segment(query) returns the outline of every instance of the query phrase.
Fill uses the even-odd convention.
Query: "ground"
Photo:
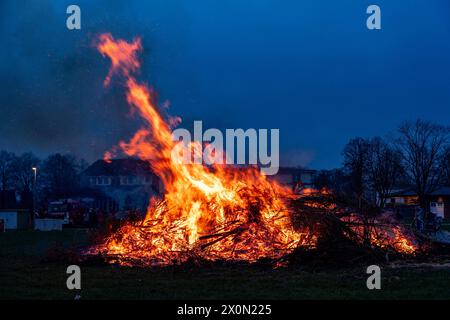
[[[368,290],[366,286],[367,276],[363,267],[359,266],[342,269],[329,269],[318,271],[297,267],[274,269],[259,266],[217,266],[205,268],[166,268],[148,269],[98,265],[96,266],[82,266],[82,299],[367,299],[450,299],[450,268],[393,268],[386,266],[382,267],[382,290]],[[66,264],[58,262],[45,262],[49,249],[59,244],[65,247],[87,244],[87,230],[73,229],[61,232],[13,231],[0,234],[0,299],[73,299],[76,293],[66,288]]]

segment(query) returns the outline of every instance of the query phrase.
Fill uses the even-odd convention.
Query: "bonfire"
[[[318,208],[329,213],[337,207],[330,203],[325,209],[323,203],[309,202],[304,197],[316,193],[323,197],[327,192],[315,191],[305,192],[300,195],[270,179],[259,171],[257,167],[237,167],[221,164],[210,165],[198,164],[184,164],[182,160],[186,152],[193,154],[203,148],[194,141],[187,145],[172,139],[172,128],[180,123],[180,119],[161,114],[154,92],[146,85],[135,78],[141,66],[138,54],[143,50],[140,37],[130,42],[114,39],[111,34],[101,34],[96,42],[97,50],[111,61],[111,67],[104,83],[107,87],[115,76],[124,81],[127,102],[145,122],[145,126],[136,132],[130,140],[120,142],[117,149],[104,154],[107,161],[118,150],[131,157],[135,157],[148,161],[154,171],[161,179],[164,185],[164,197],[159,200],[152,199],[143,220],[123,223],[117,230],[89,249],[87,254],[100,254],[112,262],[124,265],[136,265],[153,266],[181,264],[192,258],[213,261],[221,260],[254,262],[263,259],[278,260],[298,249],[313,250],[324,232],[324,228],[317,228],[318,222],[311,218],[311,209]],[[353,241],[362,245],[368,240],[370,246],[386,249],[391,249],[404,254],[413,254],[416,250],[416,246],[400,227],[381,223],[369,230],[359,215],[353,214],[342,216],[334,212],[326,216],[345,224],[342,234]]]

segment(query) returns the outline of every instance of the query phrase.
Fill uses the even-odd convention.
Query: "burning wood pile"
[[[172,118],[166,121],[158,110],[153,91],[132,76],[141,68],[136,54],[143,49],[139,38],[130,43],[123,40],[116,40],[109,34],[102,34],[96,45],[101,54],[111,60],[112,66],[104,84],[109,85],[113,74],[124,78],[128,102],[146,122],[147,126],[139,130],[129,142],[120,142],[120,150],[129,156],[137,157],[148,161],[164,183],[165,193],[163,200],[152,201],[143,221],[126,222],[99,244],[90,248],[86,253],[90,255],[100,255],[111,262],[126,265],[152,266],[181,264],[189,260],[215,261],[219,260],[255,262],[261,259],[280,261],[299,250],[313,251],[326,242],[331,243],[337,239],[344,239],[358,246],[405,254],[413,254],[418,248],[402,229],[387,218],[370,219],[338,205],[328,193],[316,191],[310,194],[296,195],[289,189],[269,180],[255,167],[240,168],[224,165],[183,164],[180,160],[186,151],[192,154],[198,152],[202,147],[193,142],[187,146],[179,142],[172,141],[171,126],[178,124],[180,120]],[[113,153],[106,153],[106,159]]]

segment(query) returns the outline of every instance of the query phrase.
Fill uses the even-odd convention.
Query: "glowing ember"
[[[371,223],[367,224],[364,224],[360,216],[352,215],[341,219],[347,222],[350,227],[359,237],[360,242],[368,241],[372,246],[384,249],[391,249],[404,254],[413,254],[417,249],[411,236],[408,236],[401,226],[397,225],[395,221],[393,221],[389,215],[381,215]]]
[[[149,125],[139,130],[129,142],[120,142],[120,148],[125,154],[149,161],[154,171],[162,180],[165,190],[164,198],[160,201],[151,201],[145,219],[137,223],[130,223],[122,227],[102,244],[93,248],[93,252],[101,252],[111,257],[117,257],[116,262],[123,264],[165,265],[185,262],[190,256],[208,260],[243,260],[252,262],[262,258],[277,258],[285,255],[300,246],[312,247],[316,246],[317,236],[306,231],[293,229],[287,204],[287,200],[297,197],[291,190],[269,180],[254,167],[238,168],[227,165],[206,166],[198,164],[184,165],[180,160],[184,152],[198,152],[199,148],[193,143],[186,147],[180,142],[173,142],[170,124],[180,122],[173,119],[165,120],[158,111],[153,93],[146,85],[139,83],[133,75],[141,67],[136,55],[143,49],[139,37],[130,43],[123,40],[116,40],[109,34],[103,34],[98,38],[97,47],[101,54],[111,60],[112,64],[104,84],[109,85],[112,75],[119,75],[125,78],[128,102]],[[401,240],[400,245],[408,249],[410,245],[407,240]],[[107,153],[104,158],[112,156]]]

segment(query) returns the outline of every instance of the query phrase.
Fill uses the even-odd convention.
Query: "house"
[[[408,189],[397,189],[392,191],[386,198],[385,203],[390,206],[409,205],[416,206],[419,202],[417,194],[410,188],[406,188]]]
[[[450,187],[446,186],[442,186],[431,192],[426,196],[426,200],[429,211],[441,217],[450,218]],[[387,197],[386,202],[387,205],[395,207],[406,207],[417,206],[419,202],[417,194],[411,189],[407,189],[403,190],[398,190],[393,192]]]
[[[287,186],[293,189],[300,187],[301,188],[314,188],[314,177],[316,173],[316,170],[307,169],[303,168],[289,167],[280,167],[277,174],[272,176],[268,176],[269,179],[272,179],[279,183],[279,184]]]
[[[87,195],[95,199],[94,207],[108,212],[122,212],[132,210],[138,210],[145,212],[151,197],[160,197],[163,192],[163,187],[160,179],[155,175],[150,166],[149,162],[138,159],[126,158],[128,159],[99,160],[95,162],[84,171],[81,176],[81,184],[84,190],[84,195]]]
[[[16,198],[16,193],[12,190],[0,190],[0,232],[10,229],[24,229],[30,227],[30,212],[27,210],[20,210]]]
[[[31,224],[30,218],[30,214],[28,210],[12,209],[0,209],[0,232],[4,230],[9,230],[24,229],[28,228]]]

